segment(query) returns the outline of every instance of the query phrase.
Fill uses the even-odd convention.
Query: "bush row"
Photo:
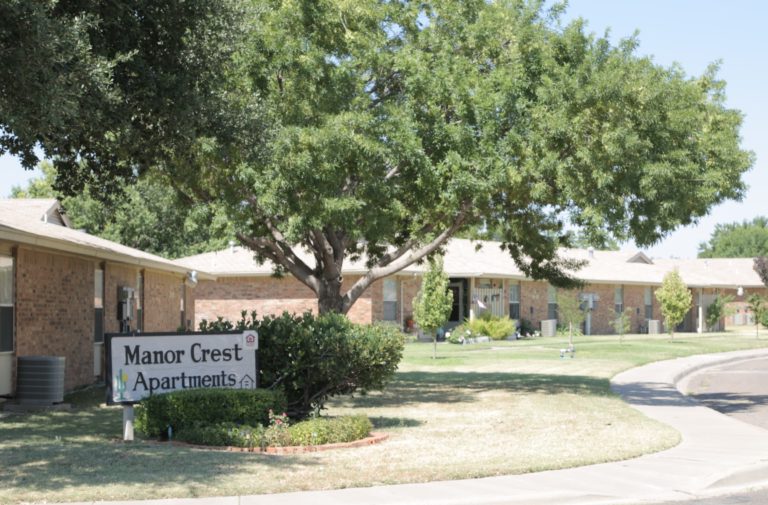
[[[175,434],[194,426],[212,425],[226,422],[245,425],[266,425],[270,422],[269,411],[283,412],[287,406],[285,397],[280,390],[212,389],[195,389],[176,391],[171,393],[151,396],[143,400],[137,409],[135,427],[150,437],[166,437],[169,425]]]
[[[272,424],[267,427],[260,425],[253,426],[230,423],[219,423],[211,425],[198,425],[185,428],[176,434],[176,439],[197,445],[226,446],[263,449],[269,446],[308,446],[353,441],[363,439],[370,434],[372,427],[370,420],[364,416],[346,416],[335,418],[316,418],[303,421],[293,425],[281,424]]]

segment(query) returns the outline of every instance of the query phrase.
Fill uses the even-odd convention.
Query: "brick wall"
[[[768,298],[768,289],[764,288],[745,288],[743,295],[739,297],[736,290],[720,290],[721,294],[733,296],[733,301],[727,305],[732,314],[725,318],[725,324],[726,328],[734,326],[738,326],[746,324],[747,318],[751,316],[748,306],[747,301],[750,295],[756,293],[764,298]]]
[[[36,355],[64,356],[66,360],[65,390],[93,382],[94,281],[95,262],[89,260],[19,247],[17,256],[16,297],[16,356]]]
[[[402,293],[402,298],[401,303],[403,314],[403,320],[413,316],[413,305],[416,297],[421,286],[421,277],[409,276],[407,277],[401,277]]]
[[[520,296],[520,310],[522,319],[528,319],[532,324],[534,329],[540,329],[540,324],[542,320],[547,319],[548,311],[548,283],[536,281],[521,281]]]
[[[630,333],[639,333],[642,326],[647,329],[647,323],[645,317],[645,286],[631,285],[624,285],[624,309],[630,309]]]
[[[383,319],[383,284],[382,280],[378,280],[368,287],[353,305],[347,313],[348,318],[353,322],[361,324],[368,324]],[[342,289],[347,291],[359,278],[359,276],[345,276]]]
[[[318,307],[316,294],[302,283],[289,276],[279,279],[268,277],[242,277],[222,278],[217,281],[201,281],[195,289],[194,297],[195,315],[195,328],[204,319],[211,321],[220,316],[233,321],[240,320],[242,310],[256,310],[258,317],[281,314],[285,311],[298,314],[310,311],[317,314]],[[350,320],[359,323],[370,323],[383,318],[383,290],[381,281],[377,281],[363,293],[347,313]],[[343,290],[349,289],[359,277],[349,276],[344,279]]]
[[[180,314],[183,277],[179,274],[172,274],[147,270],[144,277],[144,331],[149,332],[176,331],[181,322]],[[187,307],[188,313],[186,318],[194,322],[194,304],[190,303]],[[194,296],[196,292],[190,293],[191,289],[187,287],[187,296]],[[131,285],[136,284],[134,279]]]
[[[222,278],[217,281],[201,281],[195,289],[195,328],[204,319],[211,321],[220,316],[233,321],[240,320],[242,310],[256,310],[258,317],[271,314],[280,314],[284,311],[300,314],[307,311],[317,312],[317,302],[315,294],[303,284],[291,277],[279,279],[268,277],[234,277],[230,278]]]

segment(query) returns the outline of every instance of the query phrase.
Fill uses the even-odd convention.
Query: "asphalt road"
[[[687,387],[687,393],[709,407],[723,413],[768,430],[768,359],[757,359],[744,362],[723,365],[709,369],[690,378]],[[768,505],[768,489],[764,489],[732,495],[683,501],[670,502],[656,505]]]
[[[688,393],[707,406],[718,411],[746,422],[768,430],[768,359],[757,359],[733,364],[727,364],[712,368],[694,376],[689,381],[687,387]]]

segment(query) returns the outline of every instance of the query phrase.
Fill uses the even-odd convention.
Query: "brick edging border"
[[[280,447],[270,446],[263,449],[256,447],[214,446],[201,445],[175,441],[170,442],[171,446],[187,447],[208,450],[232,452],[249,452],[276,455],[299,454],[349,448],[354,448],[372,445],[380,443],[388,439],[389,435],[385,433],[378,433],[372,432],[369,437],[351,442],[334,443],[311,446],[294,446]]]

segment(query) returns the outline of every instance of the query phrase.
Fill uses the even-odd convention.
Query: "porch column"
[[[700,334],[705,331],[704,310],[703,303],[703,289],[699,287],[698,292],[698,325],[697,332]]]
[[[475,302],[474,298],[475,294],[475,278],[470,276],[469,283],[469,298],[470,302],[469,307],[469,319],[474,321],[475,317]]]

